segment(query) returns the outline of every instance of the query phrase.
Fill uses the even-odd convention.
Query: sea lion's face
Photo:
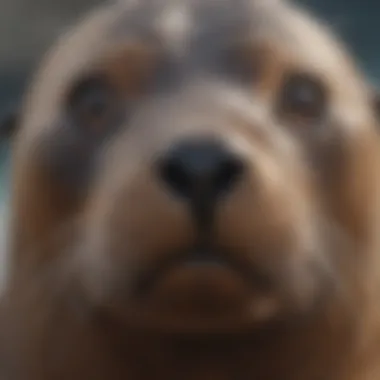
[[[344,288],[348,275],[341,263],[344,254],[353,261],[358,247],[368,240],[375,177],[372,168],[376,138],[369,98],[360,76],[340,47],[325,30],[296,9],[276,1],[203,1],[184,1],[114,6],[114,11],[95,15],[93,19],[67,39],[49,59],[31,92],[29,107],[20,139],[16,170],[29,171],[31,190],[20,190],[16,212],[20,231],[35,249],[74,221],[79,225],[75,242],[70,241],[64,254],[71,257],[88,301],[112,318],[119,318],[126,323],[175,330],[208,331],[252,327],[275,321],[287,321],[316,312]],[[23,214],[21,204],[38,204],[39,213]]]

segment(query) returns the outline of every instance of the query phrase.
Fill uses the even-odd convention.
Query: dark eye
[[[279,111],[282,115],[286,115],[290,117],[301,118],[306,121],[317,121],[324,117],[326,113],[328,100],[325,88],[322,82],[309,74],[295,73],[297,74],[289,74],[286,76],[281,89],[277,106]]]
[[[67,106],[70,117],[75,123],[75,124],[88,129],[94,130],[94,132],[104,130],[116,115],[117,107],[119,103],[115,92],[112,87],[103,76],[92,76],[83,79],[78,82],[71,91],[68,98]]]

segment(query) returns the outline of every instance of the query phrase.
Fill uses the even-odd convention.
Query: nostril
[[[177,194],[183,197],[190,196],[191,189],[193,185],[191,179],[191,175],[189,176],[185,169],[184,165],[179,161],[174,159],[170,159],[162,163],[161,168],[161,176],[163,181]]]
[[[207,140],[184,141],[172,147],[161,159],[159,165],[159,175],[161,180],[172,193],[191,202],[213,202],[222,195],[230,192],[244,172],[244,164],[242,160],[219,142]]]
[[[229,191],[235,184],[243,174],[244,170],[244,166],[242,161],[236,158],[232,158],[226,160],[220,164],[219,169],[216,174],[214,181],[215,181],[214,188],[221,192],[225,193]]]

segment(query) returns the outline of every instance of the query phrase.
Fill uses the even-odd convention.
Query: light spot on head
[[[175,55],[182,55],[186,49],[187,43],[190,36],[191,26],[191,17],[190,10],[183,2],[178,4],[171,4],[164,8],[157,21],[156,28],[158,35]]]

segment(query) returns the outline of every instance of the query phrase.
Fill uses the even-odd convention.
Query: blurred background
[[[42,55],[61,32],[80,17],[89,8],[106,0],[1,0],[0,9],[0,117],[10,108],[17,104],[30,75]],[[378,42],[380,35],[380,1],[372,0],[298,0],[308,6],[321,17],[329,22],[335,30],[348,44],[371,80],[376,84],[380,79],[380,49],[378,49]],[[0,149],[0,204],[6,204],[9,149],[6,142],[2,142]]]

